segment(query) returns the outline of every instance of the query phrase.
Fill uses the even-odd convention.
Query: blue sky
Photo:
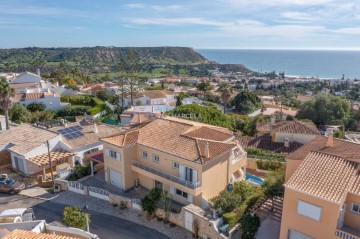
[[[197,48],[237,48],[242,49],[253,48],[286,49],[360,49],[360,0],[334,0],[184,0],[180,1],[148,0],[137,1],[103,0],[0,0],[0,48],[39,46],[44,47],[117,46],[187,46]]]

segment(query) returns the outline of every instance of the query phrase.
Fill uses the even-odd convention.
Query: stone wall
[[[110,192],[109,197],[109,203],[114,204],[120,205],[121,202],[126,202],[127,207],[130,208],[132,207],[132,203],[130,198],[118,195],[112,194]]]

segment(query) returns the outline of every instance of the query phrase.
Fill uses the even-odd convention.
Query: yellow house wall
[[[275,142],[278,142],[283,143],[285,139],[285,138],[289,138],[291,141],[295,141],[304,144],[308,143],[308,142],[316,137],[315,135],[299,134],[284,133],[276,132],[275,135]]]
[[[360,196],[349,193],[347,196],[346,201],[346,211],[345,216],[344,225],[360,230],[360,214],[355,213],[350,211],[351,207],[351,205],[349,204],[353,203],[360,204]]]
[[[124,172],[123,170],[124,178],[124,189],[128,189],[135,186],[135,181],[137,177],[137,173],[133,172],[131,168],[132,164],[133,156],[137,154],[137,146],[135,145],[124,149],[123,152],[124,157],[123,164]]]
[[[122,180],[123,184],[122,186],[124,190],[125,175],[124,170],[124,153],[122,149],[113,145],[104,142],[104,162],[105,180],[108,184],[109,182],[109,168],[111,168],[122,173]],[[120,156],[120,160],[116,160],[108,156],[107,156],[105,148],[106,149],[110,149],[117,152]]]
[[[158,169],[175,176],[179,177],[179,171],[176,169],[172,168],[172,162],[175,161],[182,165],[192,168],[196,170],[197,170],[198,177],[198,181],[201,180],[202,165],[198,163],[195,163],[191,161],[178,157],[150,148],[141,145],[137,145],[137,150],[136,159],[140,162]],[[161,162],[157,163],[153,161],[152,155],[157,155],[160,157],[160,161]],[[141,151],[145,151],[149,154],[148,155],[147,159],[144,158],[140,156],[141,152]]]
[[[302,233],[306,235],[311,236],[316,239],[338,239],[335,235],[339,213],[340,211],[340,205],[330,202],[311,196],[286,188],[285,191],[282,219],[281,224],[280,239],[287,239],[288,229],[292,229]],[[313,204],[317,206],[322,207],[322,212],[320,222],[314,220],[298,214],[297,211],[298,200],[301,200]]]
[[[218,195],[220,191],[224,190],[226,186],[230,180],[231,179],[228,174],[228,160],[231,154],[227,154],[222,157],[216,160],[214,160],[210,162],[204,166],[204,171],[202,175],[202,197],[207,200],[208,200]],[[230,171],[230,166],[229,169]]]

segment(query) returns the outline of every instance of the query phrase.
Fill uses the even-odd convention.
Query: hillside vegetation
[[[28,48],[6,49],[0,49],[0,72],[14,72],[31,71],[36,72],[37,69],[41,69],[42,73],[48,73],[58,68],[61,62],[65,62],[68,67],[77,67],[90,73],[94,73],[101,74],[118,72],[117,64],[121,59],[126,59],[126,54],[130,48],[133,52],[140,71],[150,73],[150,76],[182,75],[202,75],[209,69],[220,69],[225,71],[234,71],[251,72],[242,65],[221,65],[215,62],[211,62],[191,48],[185,47],[102,47],[63,48],[40,48],[34,47]]]

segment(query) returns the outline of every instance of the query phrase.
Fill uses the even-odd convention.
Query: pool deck
[[[246,172],[247,173],[248,173],[258,177],[262,179],[264,179],[266,175],[265,173],[256,171],[255,169],[248,169],[247,167]]]

